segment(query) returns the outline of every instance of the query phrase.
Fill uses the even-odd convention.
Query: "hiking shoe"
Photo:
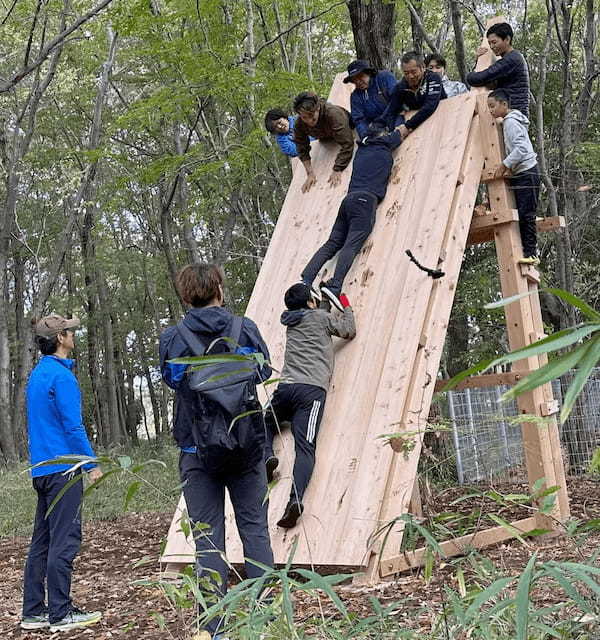
[[[331,288],[328,284],[321,284],[320,288],[323,294],[336,309],[343,312],[344,308],[339,299],[338,295],[335,290]]]
[[[273,480],[273,475],[275,470],[278,466],[279,462],[278,458],[274,456],[269,456],[266,460],[265,465],[266,467],[267,481],[269,485]]]
[[[25,617],[21,618],[20,627],[25,630],[30,630],[41,629],[46,628],[50,626],[49,620],[48,613],[44,613],[44,614],[32,616]]]
[[[297,502],[295,500],[289,502],[281,519],[277,522],[277,526],[284,528],[291,528],[295,527],[298,519],[301,515],[304,509],[302,504]]]
[[[101,612],[87,612],[74,608],[64,617],[64,618],[57,622],[50,624],[50,631],[53,633],[59,631],[67,631],[76,628],[92,625],[99,622],[102,616]]]
[[[540,263],[540,258],[535,255],[531,256],[526,256],[518,260],[519,264],[523,264],[527,265],[538,266]]]

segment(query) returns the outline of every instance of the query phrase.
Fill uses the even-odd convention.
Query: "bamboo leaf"
[[[516,616],[517,640],[528,640],[529,613],[530,597],[530,591],[534,569],[537,558],[537,550],[531,557],[517,584],[517,589],[515,597],[516,607]]]
[[[596,336],[587,343],[588,347],[581,359],[575,375],[563,399],[562,407],[560,415],[560,422],[564,423],[570,414],[574,405],[576,399],[581,392],[591,373],[600,358],[600,336]]]

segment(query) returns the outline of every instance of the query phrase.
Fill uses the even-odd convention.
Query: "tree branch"
[[[435,43],[428,34],[418,13],[414,6],[410,0],[405,0],[406,4],[413,19],[415,25],[423,37],[423,38],[431,50],[433,52],[437,53],[438,49]]]

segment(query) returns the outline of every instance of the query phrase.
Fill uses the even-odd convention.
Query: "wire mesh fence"
[[[445,420],[445,435],[436,445],[446,450],[440,455],[455,466],[456,478],[460,484],[500,480],[523,481],[526,477],[521,425],[518,419],[519,413],[515,401],[502,402],[501,398],[508,386],[468,389],[448,392],[444,395],[435,409]],[[566,422],[559,427],[564,461],[568,473],[579,474],[587,471],[595,451],[600,445],[600,368],[596,368],[591,375]],[[554,395],[560,405],[574,374],[571,371],[552,383]]]

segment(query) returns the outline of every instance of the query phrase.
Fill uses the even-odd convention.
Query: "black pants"
[[[519,224],[524,257],[528,257],[537,255],[537,240],[536,223],[535,221],[539,198],[540,184],[540,178],[537,165],[532,168],[509,178],[509,185],[514,194],[519,216]]]
[[[47,606],[50,623],[57,622],[66,616],[72,607],[70,595],[72,563],[80,548],[81,542],[81,516],[82,484],[81,479],[69,488],[57,502],[47,518],[46,512],[58,494],[71,478],[73,474],[55,473],[33,478],[33,486],[37,493],[37,506],[33,533],[25,568],[24,577],[23,617],[30,617],[43,614],[46,610],[45,598],[47,585]]]
[[[290,422],[295,443],[296,456],[293,471],[293,483],[290,494],[290,500],[297,500],[301,502],[313,472],[315,461],[316,440],[325,405],[326,391],[314,385],[304,384],[279,384],[271,399],[271,409],[267,410],[265,420],[267,429],[266,458],[273,455],[273,439],[278,432],[277,423]]]
[[[338,258],[333,277],[327,284],[338,296],[341,292],[343,281],[357,255],[373,229],[378,201],[376,196],[370,192],[360,191],[355,191],[347,194],[342,201],[328,240],[318,249],[305,268],[300,277],[311,285],[318,273],[325,263],[339,252]]]
[[[218,593],[224,594],[227,590],[228,566],[222,556],[225,552],[225,488],[227,488],[233,507],[238,531],[243,545],[244,557],[272,567],[273,557],[268,530],[267,514],[268,502],[264,500],[267,493],[266,471],[263,460],[248,470],[240,473],[213,475],[205,470],[196,454],[182,452],[180,458],[180,474],[189,517],[193,524],[200,523],[208,524],[209,528],[196,528],[194,533],[197,555],[197,575],[201,576],[212,570],[220,574],[221,584],[216,586]],[[246,560],[246,571],[248,578],[259,577],[264,571]],[[207,628],[212,634],[217,631],[220,623],[219,619],[209,621]]]

